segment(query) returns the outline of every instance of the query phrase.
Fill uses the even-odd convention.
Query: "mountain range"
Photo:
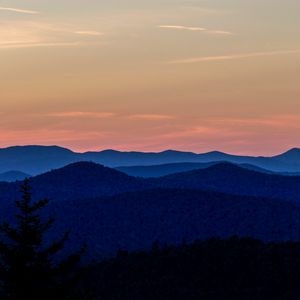
[[[296,148],[290,150],[282,154],[270,157],[259,157],[232,155],[216,151],[207,153],[200,154],[170,150],[157,153],[131,152],[123,152],[112,150],[106,150],[98,152],[90,152],[80,153],[74,152],[68,149],[56,146],[17,146],[0,149],[0,173],[16,170],[28,174],[36,175],[65,166],[71,163],[82,161],[90,161],[111,167],[147,166],[164,164],[191,163],[229,162],[237,164],[246,164],[274,172],[300,172],[300,149]]]
[[[252,196],[284,199],[290,201],[300,201],[300,176],[286,176],[274,174],[269,174],[247,169],[231,163],[216,163],[206,168],[173,174],[157,178],[147,178],[133,177],[115,169],[91,162],[80,162],[73,163],[62,168],[50,171],[40,175],[35,176],[30,179],[31,184],[35,192],[35,197],[46,197],[53,200],[71,200],[84,199],[115,195],[126,192],[154,189],[158,188],[177,189],[210,190],[217,192],[248,196]],[[2,199],[12,199],[16,196],[21,182],[16,182],[10,183],[0,182],[0,191]]]
[[[173,174],[178,173],[186,172],[194,170],[205,169],[218,164],[223,163],[221,162],[197,163],[175,163],[165,164],[146,166],[130,166],[120,167],[114,168],[131,176],[139,177],[150,178],[160,177]],[[270,174],[274,174],[290,176],[296,176],[300,175],[300,173],[286,172],[275,172],[265,169],[253,165],[247,164],[235,164],[238,166],[249,170],[253,170],[261,173]],[[226,161],[222,162],[226,163]]]
[[[212,237],[227,237],[232,235],[249,236],[268,241],[300,240],[300,176],[288,176],[269,174],[247,169],[231,163],[217,163],[206,168],[155,178],[141,178],[130,176],[115,169],[91,162],[79,162],[32,177],[30,181],[34,198],[50,198],[50,204],[45,214],[57,216],[57,222],[51,234],[55,235],[67,228],[71,230],[70,250],[81,242],[87,242],[91,259],[113,254],[120,249],[133,250],[149,248],[156,241],[168,244],[176,244],[183,240],[190,241]],[[12,202],[20,196],[19,188],[22,182],[1,182],[0,187],[0,218],[9,220],[14,210]]]

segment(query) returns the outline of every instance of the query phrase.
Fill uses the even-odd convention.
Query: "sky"
[[[270,155],[284,151],[292,147],[300,147],[300,0],[108,0],[0,0],[0,147],[29,144],[50,145],[59,145],[78,151],[113,149],[128,151],[158,151],[170,149],[198,152],[217,150],[239,154]]]

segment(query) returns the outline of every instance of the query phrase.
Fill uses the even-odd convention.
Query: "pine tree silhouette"
[[[76,253],[59,262],[53,262],[56,254],[64,248],[65,243],[70,235],[67,231],[60,240],[56,241],[49,245],[45,246],[44,235],[53,226],[54,219],[50,219],[42,221],[39,211],[47,206],[49,200],[32,201],[31,187],[27,178],[21,187],[22,199],[15,202],[18,212],[15,216],[16,220],[16,225],[11,225],[7,223],[0,224],[0,231],[3,237],[0,243],[0,261],[1,271],[0,276],[3,283],[3,295],[0,299],[11,299],[15,300],[26,299],[67,299],[69,291],[72,287],[74,279],[74,271],[81,257],[82,251]]]

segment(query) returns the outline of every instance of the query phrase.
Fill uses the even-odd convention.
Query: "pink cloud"
[[[66,118],[74,118],[83,117],[100,118],[108,118],[116,116],[116,114],[111,112],[92,112],[74,111],[70,112],[60,112],[47,114],[47,116],[53,117]]]
[[[288,50],[276,51],[256,52],[240,54],[223,55],[219,56],[204,56],[182,59],[170,61],[167,63],[172,64],[186,64],[203,62],[220,61],[231,60],[242,59],[259,57],[270,56],[282,55],[295,54],[300,54],[300,49],[295,49],[297,50]]]
[[[134,115],[129,115],[128,118],[132,119],[149,120],[166,120],[175,119],[175,116],[162,114],[136,114]]]
[[[95,113],[70,112],[66,113],[59,113],[56,117],[45,119],[43,115],[23,117],[18,126],[17,115],[13,124],[5,120],[5,113],[1,117],[0,143],[1,147],[18,144],[40,144],[47,145],[56,144],[80,151],[97,150],[112,148],[127,151],[135,150],[146,151],[160,151],[171,148],[185,151],[202,152],[217,150],[233,153],[255,155],[267,155],[279,153],[289,148],[300,146],[300,115],[283,115],[247,118],[221,117],[200,118],[185,116],[173,116],[170,120],[168,115],[137,115],[133,118],[125,115],[121,116],[110,113]],[[62,122],[57,122],[56,118],[63,118]],[[87,117],[83,123],[82,117]]]

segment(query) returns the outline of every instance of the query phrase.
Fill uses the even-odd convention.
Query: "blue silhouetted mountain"
[[[23,180],[26,178],[32,177],[31,176],[31,175],[18,171],[9,171],[0,174],[0,182],[11,182]]]
[[[34,198],[46,197],[50,199],[50,203],[48,213],[57,217],[58,223],[52,233],[61,232],[63,228],[71,229],[73,237],[71,247],[83,241],[87,241],[92,257],[111,254],[120,249],[135,250],[150,247],[154,241],[173,244],[185,240],[190,241],[212,237],[225,237],[233,235],[254,237],[266,240],[300,240],[300,177],[292,177],[266,174],[245,169],[232,164],[222,163],[203,169],[180,173],[153,179],[143,179],[129,176],[119,171],[90,162],[80,162],[31,178]],[[0,218],[9,218],[13,211],[13,202],[19,195],[20,182],[12,183],[0,182]]]
[[[124,173],[118,171],[92,162],[77,162],[59,169],[53,170],[31,178],[30,183],[36,191],[34,195],[34,199],[39,198],[48,198],[53,201],[70,199],[89,198],[113,195],[124,192],[136,190],[139,190],[145,187],[144,180],[129,176]],[[0,201],[16,199],[21,182],[11,183],[0,182]]]
[[[293,201],[300,201],[300,176],[288,176],[268,174],[246,169],[230,163],[220,163],[204,169],[169,175],[158,179],[151,179],[158,185],[162,187],[174,188],[193,189],[211,190],[228,193],[240,195],[257,196],[262,197],[287,199]]]
[[[213,162],[211,163],[174,163],[157,165],[143,166],[135,166],[121,167],[117,167],[116,169],[125,173],[131,176],[140,177],[150,178],[151,177],[160,177],[176,173],[179,173],[198,169],[202,169],[207,168],[217,163],[218,162]]]
[[[59,168],[78,160],[75,153],[67,149],[55,146],[17,146],[3,149],[0,149],[0,172],[6,172],[12,170],[18,170],[22,172],[34,175],[46,172],[46,171]]]
[[[295,168],[300,171],[300,161],[299,166],[291,165],[287,165],[283,162],[279,160],[278,161],[268,157],[253,157],[232,155],[216,151],[200,154],[189,152],[185,152],[169,150],[156,153],[132,152],[123,152],[110,150],[99,152],[88,152],[83,154],[83,158],[103,164],[107,166],[114,167],[148,166],[164,164],[183,163],[200,163],[223,162],[230,162],[240,164],[252,164],[259,167],[264,168],[264,164],[268,170],[276,169],[281,170],[288,171],[292,168]]]
[[[88,152],[83,154],[84,158],[112,167],[122,166],[145,165],[151,165],[165,163],[190,162],[198,162],[198,155],[194,153],[189,152],[185,152],[175,151],[169,150],[157,153],[153,153],[149,152],[148,153],[142,152],[123,152],[112,150],[107,150],[99,152]]]
[[[41,175],[32,178],[31,183],[34,188],[46,197],[53,199],[68,199],[89,198],[103,196],[114,195],[119,193],[141,189],[145,185],[143,180],[129,176],[116,170],[91,162],[77,162],[56,170],[51,171]]]
[[[18,170],[27,174],[37,175],[48,171],[62,167],[74,162],[85,161],[92,161],[109,167],[130,166],[147,166],[163,164],[186,163],[206,163],[226,161],[238,164],[248,164],[274,172],[300,172],[300,166],[299,149],[293,149],[281,155],[272,157],[257,157],[232,155],[216,151],[202,154],[169,150],[157,153],[131,152],[123,152],[112,150],[108,150],[96,152],[77,153],[67,149],[55,146],[18,146],[2,149],[0,149],[0,173],[6,172],[12,170]]]
[[[31,183],[37,191],[36,197],[47,197],[53,200],[87,198],[99,197],[119,194],[125,192],[156,188],[174,188],[191,189],[210,190],[239,195],[278,198],[294,201],[300,201],[300,176],[288,176],[268,174],[251,170],[229,163],[218,163],[204,169],[199,169],[170,175],[158,178],[141,178],[130,176],[120,171],[91,162],[78,162],[53,171],[31,178]],[[10,199],[14,198],[18,190],[19,183],[8,183],[0,182],[0,194],[2,199]]]
[[[117,167],[116,169],[125,173],[131,176],[149,178],[159,177],[166,176],[172,174],[185,172],[200,169],[205,169],[212,166],[221,163],[219,162],[211,162],[209,163],[178,163],[166,164],[147,166],[139,166]],[[238,166],[251,170],[263,173],[272,174],[276,173],[253,165],[247,164],[239,164]],[[286,175],[294,176],[299,175],[298,173],[287,173]],[[277,173],[280,174],[282,173]]]
[[[248,164],[271,171],[278,172],[300,172],[300,159],[295,159],[295,155],[292,155],[293,159],[288,154],[281,158],[277,156],[273,157],[260,157],[242,156],[232,155],[216,151],[200,154],[188,152],[172,151],[172,150],[156,153],[130,152],[122,152],[111,150],[99,152],[91,152],[83,153],[82,156],[84,160],[88,160],[103,164],[112,167],[147,166],[163,164],[184,163],[200,163],[223,162],[225,161],[237,164]]]
[[[274,158],[278,160],[287,162],[299,164],[300,160],[300,148],[294,148],[282,154],[275,156]]]

